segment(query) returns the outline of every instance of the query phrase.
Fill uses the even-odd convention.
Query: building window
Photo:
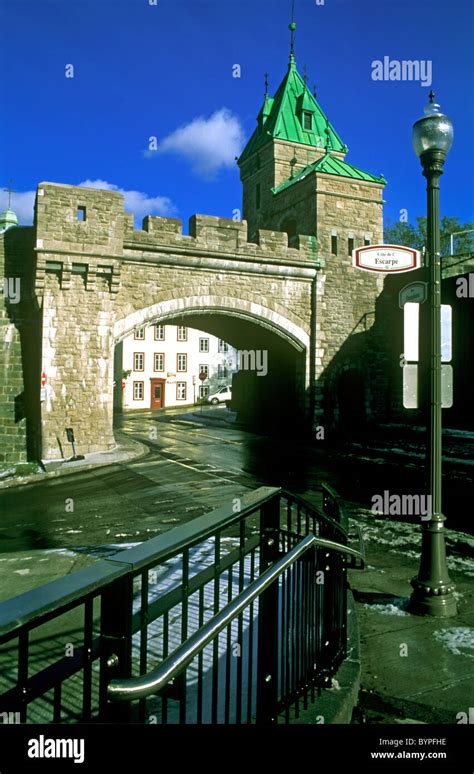
[[[227,366],[223,364],[218,364],[218,378],[220,379],[227,378],[228,372]]]
[[[333,255],[337,255],[337,235],[336,233],[332,233],[331,238],[331,252]]]
[[[364,239],[364,246],[369,246],[370,244],[370,238],[367,234]]]
[[[142,328],[136,329],[134,332],[134,339],[137,340],[144,340],[145,338],[145,330],[142,326]]]
[[[354,249],[354,239],[353,235],[349,235],[348,238],[348,255],[351,256]]]
[[[186,400],[187,387],[186,382],[177,382],[176,393],[176,399],[179,400]]]
[[[180,372],[186,372],[187,370],[187,354],[183,353],[179,353],[178,355],[177,353],[177,371]]]
[[[165,340],[165,326],[162,324],[157,324],[153,327],[155,327],[155,333],[154,337],[156,341],[157,340],[161,341]]]
[[[78,206],[77,209],[77,220],[81,222],[85,222],[86,220],[86,207],[84,206]]]
[[[178,326],[177,329],[177,340],[180,341],[187,341],[187,327],[185,326]]]
[[[259,182],[256,186],[255,192],[256,196],[255,203],[256,201],[256,209],[260,209],[261,201],[261,186]]]
[[[133,384],[133,400],[138,401],[140,401],[144,399],[144,382],[142,381],[134,381]]]
[[[227,342],[223,341],[224,340],[219,339],[218,344],[218,351],[221,353],[227,353],[228,351],[228,346]]]
[[[133,356],[133,370],[136,371],[143,371],[144,369],[144,357],[145,357],[144,353],[140,352],[136,352]]]
[[[200,366],[199,364],[199,374],[204,373],[206,374],[206,378],[210,377],[209,376],[209,365],[205,364],[201,364]]]
[[[199,397],[200,399],[205,398],[209,395],[209,386],[207,385],[200,385],[199,390]]]
[[[155,353],[154,356],[154,371],[163,372],[164,370],[164,362],[165,358],[164,353]]]
[[[199,341],[199,352],[209,352],[209,338],[200,338]]]
[[[303,112],[303,127],[305,131],[311,131],[313,127],[312,126],[312,114],[309,112]]]

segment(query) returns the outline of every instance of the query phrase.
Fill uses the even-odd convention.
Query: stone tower
[[[298,234],[318,237],[319,246],[322,251],[329,245],[331,254],[336,248],[335,236],[340,242],[338,254],[346,255],[350,239],[356,247],[364,242],[382,240],[382,202],[381,195],[385,182],[384,178],[363,171],[345,161],[348,149],[330,122],[296,66],[293,37],[297,25],[291,22],[292,42],[288,70],[274,96],[269,96],[267,82],[263,105],[258,115],[257,126],[238,161],[243,185],[243,218],[247,221],[249,237],[253,238],[259,228],[287,232],[289,241]],[[356,210],[349,206],[348,199],[357,200]],[[333,201],[336,196],[341,200],[337,203]]]
[[[286,233],[289,247],[297,247],[302,239],[307,239],[312,246],[312,256],[323,268],[312,291],[310,366],[312,414],[325,424],[342,421],[343,413],[371,418],[375,401],[366,364],[371,360],[364,349],[366,339],[357,334],[362,330],[367,331],[373,324],[376,300],[383,288],[383,278],[353,269],[351,257],[355,246],[383,243],[383,190],[386,182],[383,176],[366,172],[345,161],[348,149],[328,118],[297,69],[294,50],[295,24],[292,20],[290,57],[287,72],[273,97],[269,96],[267,83],[262,107],[258,115],[257,126],[238,161],[243,187],[243,218],[247,221],[249,239],[257,241],[259,229]],[[350,406],[344,413],[342,404]]]

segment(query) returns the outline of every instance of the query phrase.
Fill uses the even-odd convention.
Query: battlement
[[[143,220],[141,229],[134,229],[133,214],[124,212],[124,195],[113,191],[52,183],[41,183],[38,188],[35,206],[35,221],[37,248],[47,251],[99,254],[105,257],[120,257],[125,249],[179,248],[191,252],[195,250],[235,254],[256,259],[272,257],[283,260],[315,260],[318,251],[315,238],[308,236],[293,237],[289,246],[287,233],[261,229],[256,232],[255,241],[248,241],[248,222],[199,214],[192,215],[189,221],[189,235],[183,235],[182,220],[175,218],[148,215]]]

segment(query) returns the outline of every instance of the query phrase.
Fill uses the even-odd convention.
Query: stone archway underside
[[[116,322],[113,329],[113,337],[116,343],[123,339],[140,326],[193,315],[211,314],[230,316],[248,321],[266,329],[282,338],[299,352],[308,351],[310,344],[309,334],[296,324],[278,312],[256,303],[232,297],[210,296],[203,297],[191,296],[163,301],[133,312]]]

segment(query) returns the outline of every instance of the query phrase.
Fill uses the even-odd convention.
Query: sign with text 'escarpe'
[[[412,248],[396,245],[371,245],[354,249],[352,253],[352,258],[353,266],[360,269],[371,272],[398,273],[412,271],[420,267],[421,263],[421,252]]]

